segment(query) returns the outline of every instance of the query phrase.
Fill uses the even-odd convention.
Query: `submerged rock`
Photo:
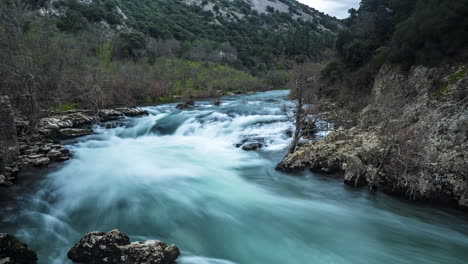
[[[150,240],[142,242],[130,242],[129,237],[117,229],[107,232],[91,232],[85,235],[68,253],[68,258],[75,262],[89,264],[113,263],[120,264],[144,264],[148,263],[161,264],[169,264],[174,263],[181,253],[175,245],[168,246],[164,243],[156,240]]]
[[[248,151],[252,151],[262,147],[263,145],[260,143],[247,143],[249,144],[245,144],[242,146],[242,150]]]
[[[32,264],[37,263],[38,258],[35,252],[29,249],[27,245],[23,243],[13,236],[4,233],[0,233],[0,263],[5,264]]]
[[[247,151],[251,151],[256,150],[265,146],[265,138],[259,137],[254,137],[250,138],[245,138],[235,145],[236,148],[240,148],[243,150]]]

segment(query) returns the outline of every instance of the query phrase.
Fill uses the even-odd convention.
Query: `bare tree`
[[[6,3],[7,6],[1,10],[0,17],[1,21],[0,30],[0,43],[1,55],[0,62],[0,71],[5,72],[7,76],[11,76],[18,91],[22,91],[21,97],[24,97],[27,107],[27,116],[29,123],[29,133],[34,132],[40,116],[40,110],[38,100],[38,79],[37,70],[34,64],[34,59],[31,53],[31,44],[26,35],[26,30],[29,25],[31,14],[29,8],[28,1],[20,0],[11,0]]]
[[[312,94],[310,91],[317,82],[319,73],[322,66],[316,63],[305,63],[294,65],[292,71],[293,75],[289,85],[291,90],[291,95],[295,102],[292,112],[292,117],[295,127],[293,138],[288,150],[288,154],[293,153],[297,148],[300,140],[303,136],[311,134],[315,129],[316,116],[312,114],[314,113]],[[291,112],[289,109],[288,112]]]

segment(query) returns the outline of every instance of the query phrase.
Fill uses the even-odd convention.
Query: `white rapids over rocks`
[[[346,188],[338,177],[317,175],[306,172],[293,176],[274,171],[274,165],[281,160],[290,141],[287,131],[294,128],[282,111],[283,105],[288,104],[286,91],[272,91],[250,95],[242,95],[223,98],[222,107],[211,106],[207,101],[192,109],[176,110],[174,104],[146,108],[151,114],[147,117],[130,119],[127,126],[113,129],[96,128],[97,134],[85,137],[70,145],[74,158],[55,170],[29,176],[39,178],[30,194],[20,194],[16,202],[7,206],[4,217],[0,218],[1,232],[8,232],[16,236],[38,252],[41,264],[67,263],[66,251],[86,233],[93,230],[106,231],[118,228],[135,240],[159,239],[167,243],[174,243],[182,250],[182,256],[177,262],[184,264],[228,264],[381,263],[439,263],[464,264],[468,258],[468,220],[455,212],[406,203],[382,194],[371,194],[366,191]],[[245,137],[263,137],[266,145],[263,149],[248,152],[234,146]]]

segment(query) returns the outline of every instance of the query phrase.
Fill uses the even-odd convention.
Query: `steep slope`
[[[140,32],[147,36],[157,39],[173,39],[189,43],[204,41],[210,41],[214,43],[228,43],[234,47],[241,64],[250,69],[262,70],[270,67],[281,58],[299,56],[304,57],[317,58],[321,56],[324,50],[333,46],[336,33],[339,27],[339,21],[293,0],[200,0],[171,1],[163,0],[85,0],[59,0],[43,4],[42,12],[56,17],[58,27],[63,31],[76,32],[86,27],[90,24],[102,24],[112,29],[120,31]]]
[[[373,190],[378,189],[388,193],[400,195],[412,199],[452,204],[468,211],[468,69],[466,65],[443,66],[431,68],[422,66],[414,67],[407,73],[394,66],[385,65],[380,70],[375,80],[369,105],[361,112],[356,126],[348,129],[341,128],[327,136],[324,140],[305,145],[284,159],[277,167],[282,170],[305,169],[329,173],[342,173],[347,184],[357,187],[366,186]]]
[[[435,0],[406,1],[402,0],[362,0],[359,10],[351,10],[351,16],[343,22],[347,26],[339,35],[337,41],[337,58],[326,66],[322,72],[319,84],[309,87],[312,94],[309,98],[318,98],[313,104],[340,128],[322,140],[302,147],[287,157],[278,165],[278,169],[309,169],[324,172],[342,173],[346,183],[356,187],[367,186],[372,190],[380,190],[412,199],[446,203],[468,210],[468,45],[468,2],[464,0],[441,1]]]

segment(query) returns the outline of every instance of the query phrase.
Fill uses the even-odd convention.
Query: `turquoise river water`
[[[288,103],[286,90],[223,98],[223,105],[216,107],[204,102],[192,109],[179,111],[171,104],[145,108],[152,114],[146,117],[129,119],[126,126],[113,129],[96,128],[96,134],[82,138],[68,145],[74,156],[71,160],[55,168],[22,174],[23,180],[9,191],[15,200],[1,203],[0,231],[15,235],[38,252],[41,264],[67,264],[66,253],[85,233],[96,230],[105,231],[118,228],[135,240],[157,239],[177,245],[181,250],[180,264],[346,264],[350,263],[391,264],[407,263],[468,264],[468,218],[458,211],[410,203],[378,193],[371,194],[365,189],[354,189],[344,186],[339,176],[321,175],[305,172],[292,175],[275,171],[274,167],[281,159],[290,140],[287,131],[293,128],[281,108]],[[246,137],[264,137],[267,146],[257,151],[247,152],[233,146]]]

